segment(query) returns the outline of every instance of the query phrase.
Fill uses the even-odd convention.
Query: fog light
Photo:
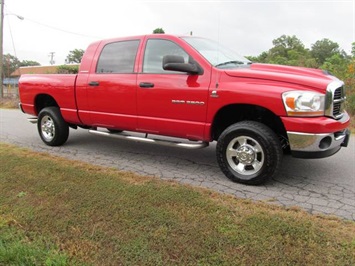
[[[329,136],[328,136],[324,138],[320,141],[319,146],[319,148],[324,150],[330,147],[330,146],[332,142],[332,138]]]

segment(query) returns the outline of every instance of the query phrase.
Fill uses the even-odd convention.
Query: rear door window
[[[134,73],[134,65],[138,47],[139,45],[139,40],[133,40],[131,41],[123,41],[111,43],[107,44],[103,49],[100,55],[96,69],[96,73]]]

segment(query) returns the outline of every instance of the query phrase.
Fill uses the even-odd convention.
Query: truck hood
[[[248,68],[232,69],[224,70],[227,75],[235,77],[245,78],[249,78],[261,80],[275,81],[280,82],[291,83],[301,85],[315,89],[320,92],[324,92],[328,84],[337,79],[337,78],[322,70],[316,69],[307,68],[265,64],[254,63]]]

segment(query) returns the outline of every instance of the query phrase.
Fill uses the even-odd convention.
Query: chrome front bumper
[[[322,158],[330,156],[334,154],[339,151],[341,147],[346,147],[348,144],[350,136],[350,131],[347,129],[339,132],[323,134],[313,134],[297,132],[287,132],[288,137],[292,155],[299,158]]]

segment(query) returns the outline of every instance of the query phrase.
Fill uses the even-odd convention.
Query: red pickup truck
[[[276,174],[284,152],[300,158],[319,158],[332,155],[348,144],[350,134],[348,128],[350,117],[344,109],[345,94],[344,83],[323,70],[253,63],[215,42],[202,38],[155,34],[98,41],[88,47],[82,59],[78,74],[21,75],[19,89],[22,112],[36,116],[31,121],[36,122],[41,139],[46,145],[55,146],[64,144],[68,140],[69,128],[88,128],[90,133],[188,148],[206,147],[211,141],[217,141],[216,150],[218,164],[225,175],[233,181],[249,184],[260,184]],[[175,138],[160,138],[156,135],[166,136]],[[129,133],[130,130],[144,134]]]

